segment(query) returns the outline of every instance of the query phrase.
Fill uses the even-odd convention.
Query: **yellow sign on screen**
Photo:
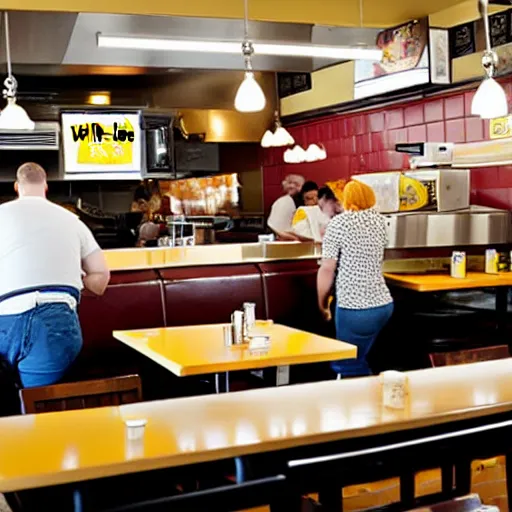
[[[489,129],[489,135],[491,139],[497,139],[511,137],[512,135],[511,125],[512,121],[512,116],[505,117],[497,118],[490,120]]]
[[[134,128],[128,119],[124,119],[120,122],[113,122],[112,124],[90,123],[80,125],[72,126],[73,136],[79,145],[77,155],[77,164],[100,165],[128,165],[132,163],[133,157]]]

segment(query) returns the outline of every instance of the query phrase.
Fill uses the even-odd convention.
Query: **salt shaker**
[[[246,338],[249,338],[254,327],[256,322],[255,312],[256,304],[247,302],[243,304],[244,316],[244,334]]]
[[[223,331],[224,345],[227,346],[232,346],[233,344],[233,324],[230,324],[223,326]]]
[[[244,315],[243,311],[238,310],[233,312],[232,316],[233,336],[233,344],[238,345],[244,343]]]

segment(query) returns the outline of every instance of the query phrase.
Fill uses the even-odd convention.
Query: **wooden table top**
[[[0,418],[0,492],[5,492],[72,482],[166,467],[172,467],[267,451],[408,429],[512,410],[512,359],[495,361],[409,372],[410,394],[407,408],[398,412],[382,408],[378,377],[352,379],[162,401],[95,409]],[[143,441],[130,441],[125,437],[125,419],[147,419]]]
[[[487,274],[483,272],[468,272],[466,278],[453,278],[447,273],[442,273],[404,274],[384,273],[385,277],[388,283],[392,285],[421,292],[428,292],[478,288],[508,286],[512,286],[512,272],[496,274]]]
[[[271,335],[271,344],[267,352],[251,352],[247,345],[225,347],[223,337],[223,324],[162,328],[131,331],[117,331],[112,334],[115,338],[136,350],[178,376],[187,376],[239,370],[246,370],[280,366],[355,358],[358,350],[355,346],[281,325],[269,322],[260,330]]]

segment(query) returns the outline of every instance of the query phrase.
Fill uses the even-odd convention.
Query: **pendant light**
[[[245,64],[245,77],[237,92],[234,105],[236,110],[243,113],[258,112],[262,111],[265,107],[266,103],[266,99],[262,89],[255,79],[252,66],[252,56],[254,52],[253,44],[248,37],[248,0],[244,0],[244,40],[242,44],[242,52]]]
[[[280,118],[280,104],[278,80],[278,76],[276,72],[275,79],[275,97],[277,109],[274,114],[275,117],[274,122],[274,131],[268,130],[266,131],[261,140],[261,145],[263,148],[280,147],[292,146],[295,144],[295,140],[287,130],[282,126]]]
[[[261,145],[263,148],[280,147],[292,146],[295,142],[294,138],[292,136],[282,125],[280,119],[279,112],[277,109],[275,112],[275,131],[267,130],[263,136],[261,140]],[[277,101],[279,105],[279,97],[277,97]]]
[[[7,70],[7,77],[4,82],[5,89],[3,91],[3,97],[7,100],[7,104],[4,109],[0,112],[0,129],[31,130],[35,129],[35,124],[29,117],[27,113],[22,107],[18,105],[16,96],[17,90],[17,81],[12,72],[12,67],[10,49],[9,25],[8,12],[4,12],[4,24]]]
[[[505,91],[499,83],[493,78],[498,62],[498,57],[495,51],[492,51],[489,25],[488,12],[488,0],[479,0],[479,7],[480,13],[483,19],[486,44],[486,48],[483,54],[482,61],[482,65],[486,73],[486,76],[478,88],[473,99],[471,109],[471,114],[479,116],[483,119],[491,119],[499,117],[504,117],[508,115],[508,102]]]

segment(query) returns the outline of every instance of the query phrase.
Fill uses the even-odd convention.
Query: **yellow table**
[[[114,337],[178,376],[185,376],[226,373],[238,370],[251,370],[299,364],[320,362],[356,358],[357,348],[350,344],[269,322],[263,331],[271,336],[271,344],[267,351],[252,352],[246,344],[226,347],[223,338],[223,328],[225,324],[221,324],[152,329],[129,331],[114,331]],[[219,391],[219,384],[217,379],[217,391]]]
[[[495,309],[497,317],[496,324],[498,332],[504,332],[507,320],[506,318],[508,310],[508,290],[512,285],[512,272],[505,272],[497,274],[489,274],[482,272],[468,272],[466,278],[454,278],[447,274],[437,273],[433,274],[429,273],[419,274],[401,274],[385,273],[384,275],[388,283],[395,286],[420,292],[434,292],[466,289],[487,288],[496,288],[496,296]]]
[[[75,482],[160,468],[178,466],[345,439],[352,439],[478,417],[512,410],[512,359],[408,372],[410,387],[409,406],[401,411],[382,409],[378,377],[327,381],[318,383],[144,403],[116,407],[0,418],[0,493]],[[132,442],[126,439],[124,419],[147,419],[143,443]]]
[[[492,287],[507,287],[512,286],[512,272],[496,274],[488,274],[481,272],[468,272],[466,278],[454,278],[447,274],[436,273],[410,274],[401,274],[385,273],[385,277],[389,284],[400,287],[422,292],[429,292],[479,288]]]

